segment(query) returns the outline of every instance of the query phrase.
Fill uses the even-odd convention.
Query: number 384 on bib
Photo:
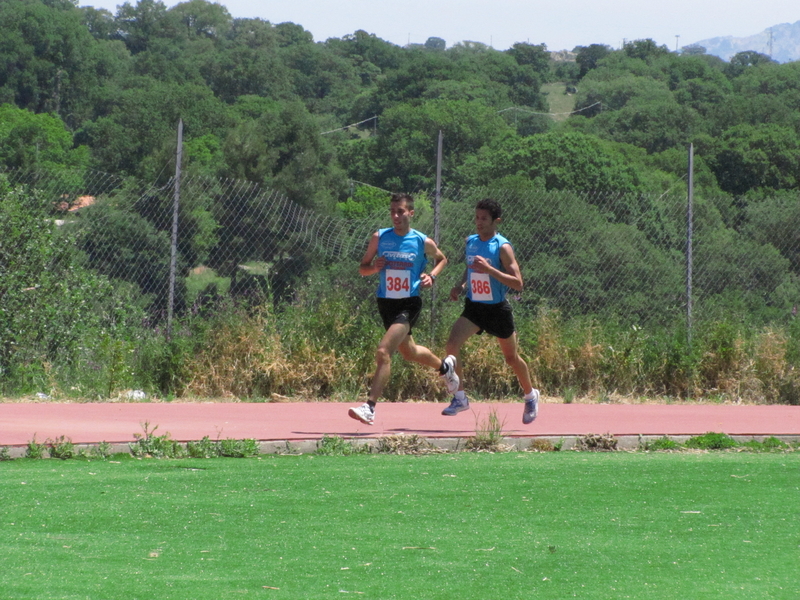
[[[386,296],[390,298],[402,298],[410,296],[410,283],[410,272],[406,270],[387,270],[385,283],[386,287]]]

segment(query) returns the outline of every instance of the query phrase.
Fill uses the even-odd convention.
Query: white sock
[[[534,397],[534,392],[536,391],[533,387],[530,392],[525,395],[523,399],[526,401],[528,400],[532,400]]]

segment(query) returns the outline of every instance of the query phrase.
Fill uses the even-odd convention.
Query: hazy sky
[[[673,49],[705,39],[722,36],[744,37],[760,33],[771,26],[800,21],[800,3],[796,0],[674,0],[670,2],[645,0],[548,0],[369,0],[221,0],[233,17],[258,17],[276,24],[288,21],[301,25],[319,42],[331,37],[340,37],[362,29],[394,44],[423,43],[431,36],[443,38],[449,46],[464,40],[481,42],[500,50],[506,49],[516,42],[545,43],[549,50],[571,49],[578,45],[601,43],[617,48],[626,40],[650,38]],[[107,9],[114,13],[121,0],[80,0],[81,5]],[[165,0],[168,7],[178,4],[178,0]]]

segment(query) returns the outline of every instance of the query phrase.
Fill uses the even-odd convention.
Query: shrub
[[[742,448],[748,450],[755,452],[765,452],[784,451],[790,449],[790,445],[773,436],[770,436],[759,442],[755,439],[741,444]]]
[[[645,451],[666,451],[677,450],[681,448],[681,444],[672,439],[667,436],[664,436],[655,440],[645,442],[641,445],[641,449]]]
[[[735,440],[726,434],[722,433],[708,432],[702,435],[692,437],[684,444],[687,448],[707,450],[714,450],[729,449],[735,447],[737,444]]]
[[[142,424],[144,432],[143,434],[134,433],[134,437],[136,441],[129,445],[132,454],[137,457],[168,458],[180,458],[186,453],[180,443],[171,439],[169,432],[159,436],[154,433],[158,426],[154,426],[151,430],[148,421]]]
[[[476,424],[476,434],[468,438],[465,445],[466,449],[471,451],[498,452],[508,451],[510,448],[502,443],[505,436],[503,432],[504,422],[500,421],[496,410],[492,408],[486,418],[481,422]]]
[[[333,456],[347,456],[357,454],[367,454],[371,453],[371,448],[368,444],[361,445],[357,445],[350,441],[344,439],[338,436],[332,436],[324,435],[318,444],[314,454],[320,455]]]
[[[36,440],[35,435],[32,440],[28,442],[25,455],[26,458],[37,459],[45,458],[46,454],[46,444],[38,443]]]
[[[71,440],[63,435],[53,440],[48,439],[44,442],[48,449],[50,457],[64,460],[74,458],[76,453],[74,445]]]

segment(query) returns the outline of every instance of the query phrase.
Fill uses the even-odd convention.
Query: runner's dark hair
[[[500,218],[502,215],[502,209],[499,203],[495,200],[490,198],[486,198],[478,202],[476,206],[476,210],[478,209],[485,210],[489,212],[491,216],[493,221]]]
[[[400,202],[405,201],[409,209],[414,210],[414,199],[412,195],[407,193],[402,193],[392,193],[390,203]]]

